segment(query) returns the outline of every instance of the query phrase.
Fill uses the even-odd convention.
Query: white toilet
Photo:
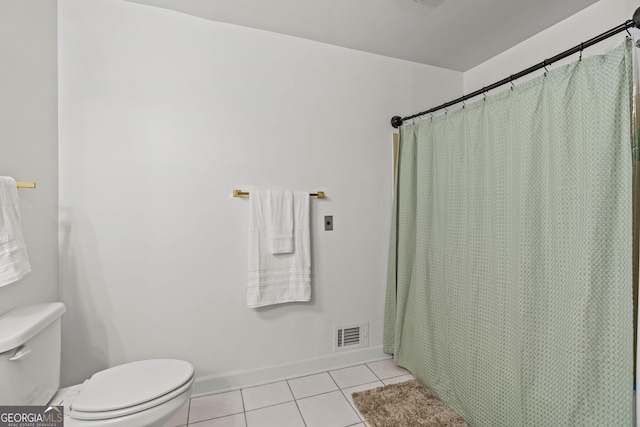
[[[64,427],[80,426],[95,427],[101,426],[126,427],[161,426],[190,398],[194,376],[193,366],[187,362],[173,359],[159,359],[138,361],[114,367],[97,373],[82,384],[58,390],[60,379],[61,335],[60,318],[67,308],[61,303],[45,303],[18,308],[0,316],[0,406],[39,405],[64,406]]]

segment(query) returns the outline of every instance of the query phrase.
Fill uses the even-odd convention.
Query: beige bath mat
[[[468,427],[467,423],[454,412],[437,399],[417,380],[411,380],[406,382],[384,386],[374,389],[353,393],[353,401],[364,416],[371,427]]]

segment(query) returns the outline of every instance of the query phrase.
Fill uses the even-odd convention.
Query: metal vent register
[[[354,324],[335,327],[334,351],[351,349],[368,346],[368,322]]]

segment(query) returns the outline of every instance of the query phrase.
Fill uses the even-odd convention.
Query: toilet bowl
[[[91,427],[110,426],[128,427],[161,426],[190,398],[194,379],[193,365],[185,361],[173,359],[154,359],[137,361],[117,366],[98,372],[83,383],[58,390],[60,367],[60,317],[66,310],[62,303],[47,303],[18,308],[0,316],[0,379],[0,405],[44,405],[64,407],[64,423],[65,427],[82,426]]]
[[[128,426],[137,427],[147,425],[160,425],[165,421],[190,398],[194,377],[193,367],[187,362],[171,359],[156,359],[139,361],[117,366],[97,373],[82,384],[59,390],[48,404],[64,406],[65,426]]]

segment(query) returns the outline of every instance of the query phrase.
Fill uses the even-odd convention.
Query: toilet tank
[[[60,380],[61,332],[61,315],[67,310],[63,304],[55,302],[32,305],[15,309],[0,316],[0,406],[7,405],[46,405],[58,389]]]

